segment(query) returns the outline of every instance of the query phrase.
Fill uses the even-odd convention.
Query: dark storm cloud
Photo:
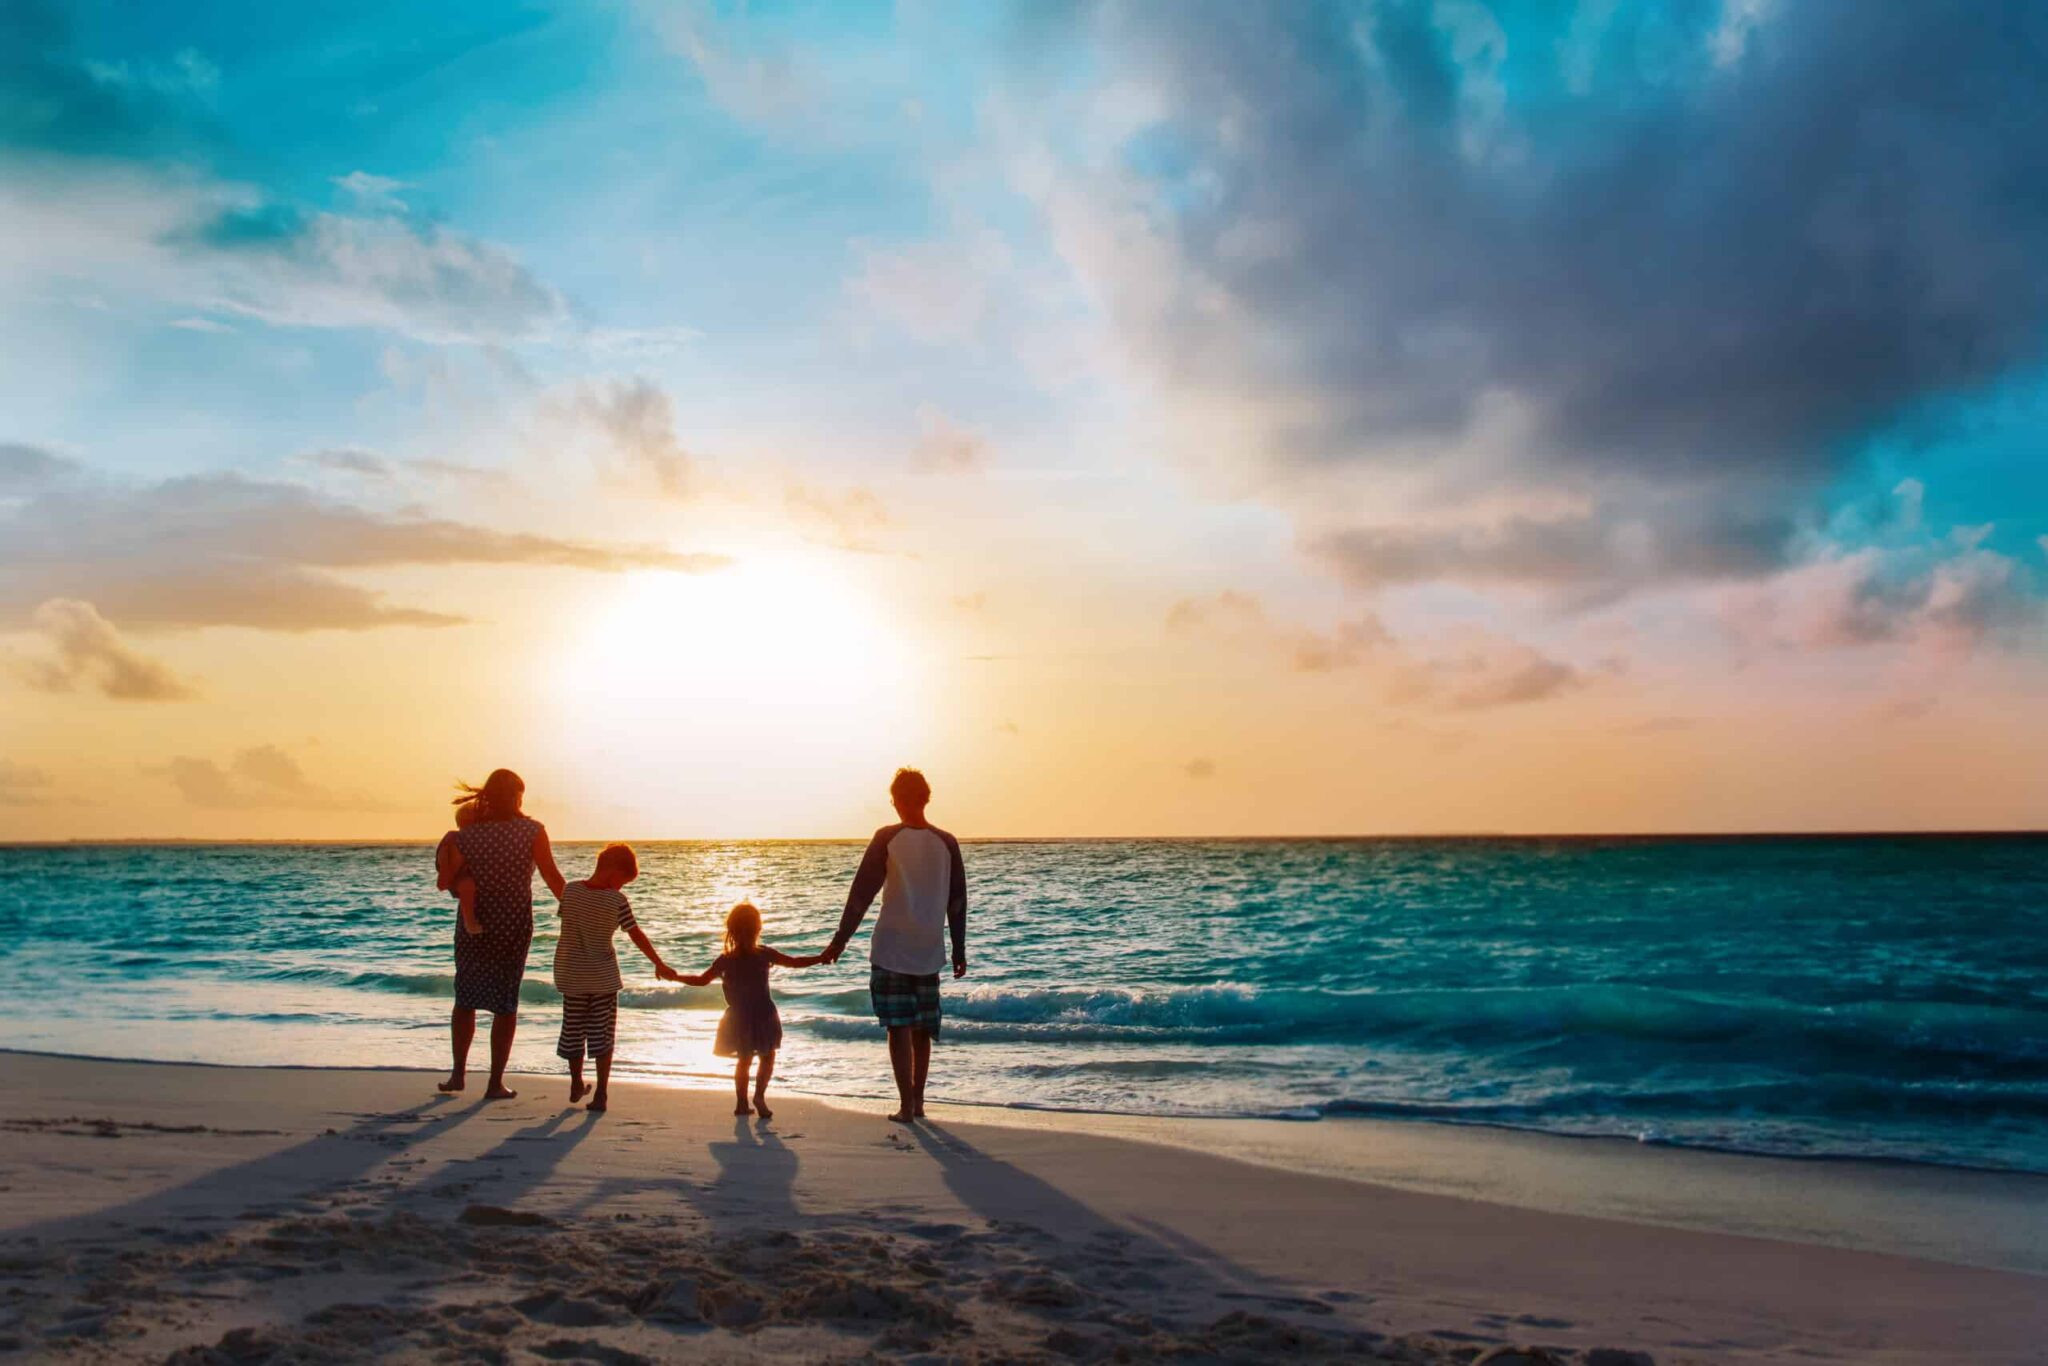
[[[1486,402],[1508,396],[1524,418],[1496,476],[1509,486],[1592,489],[1597,523],[1635,515],[1682,542],[1617,562],[1607,526],[1513,527],[1437,540],[1372,527],[1321,546],[1371,579],[1513,576],[1564,582],[1619,573],[1670,577],[1764,570],[1788,551],[1772,519],[1714,510],[1715,500],[1795,502],[1841,466],[1848,444],[1931,398],[1985,384],[2043,359],[2048,303],[2048,6],[2000,1],[1959,9],[1925,4],[1778,4],[1745,33],[1721,4],[1646,6],[1543,20],[1416,4],[1127,6],[1097,12],[1110,51],[1161,94],[1165,115],[1126,146],[1118,183],[1142,186],[1145,221],[1171,252],[1170,288],[1103,288],[1121,330],[1174,395],[1225,395],[1282,412],[1236,458],[1266,474],[1426,462],[1470,433]],[[1682,487],[1692,511],[1679,516],[1658,488]],[[1129,258],[1093,268],[1138,274]]]

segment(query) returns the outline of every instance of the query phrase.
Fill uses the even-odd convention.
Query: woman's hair
[[[760,911],[751,902],[741,902],[733,907],[726,919],[724,948],[727,955],[748,956],[758,951],[762,927]]]
[[[508,769],[499,769],[492,772],[480,788],[458,782],[458,794],[453,800],[457,806],[474,801],[478,808],[478,820],[500,820],[513,818],[520,814],[525,784],[518,774]]]

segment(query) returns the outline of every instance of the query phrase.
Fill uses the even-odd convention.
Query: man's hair
[[[906,767],[896,771],[890,787],[890,795],[896,800],[906,805],[920,807],[928,804],[931,796],[931,788],[925,776],[918,769]]]
[[[637,877],[638,867],[636,854],[630,846],[622,843],[614,843],[605,847],[598,856],[595,869],[601,874],[614,873],[629,881]]]

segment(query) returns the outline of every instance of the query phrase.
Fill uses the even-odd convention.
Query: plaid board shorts
[[[563,1014],[557,1054],[566,1060],[579,1061],[587,1054],[594,1059],[607,1056],[613,1052],[616,1028],[618,993],[599,995],[565,995],[562,1000]]]
[[[942,1015],[938,973],[919,975],[900,973],[878,966],[872,966],[870,987],[873,1004],[878,1019],[884,1027],[918,1027],[935,1036],[940,1034]]]

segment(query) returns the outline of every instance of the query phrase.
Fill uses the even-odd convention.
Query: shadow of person
[[[997,1234],[1077,1283],[1072,1292],[1083,1297],[1100,1294],[1121,1308],[1164,1308],[1183,1315],[1214,1311],[1221,1302],[1257,1301],[1268,1307],[1329,1313],[1328,1306],[1305,1299],[1293,1290],[1236,1263],[1186,1235],[1147,1221],[1127,1223],[1109,1217],[1034,1174],[993,1156],[929,1118],[910,1128],[918,1144],[937,1162],[944,1183],[962,1205],[990,1222]],[[1059,1296],[1067,1291],[1035,1284],[1021,1287],[1019,1294]]]
[[[733,1141],[711,1143],[708,1150],[719,1168],[713,1181],[697,1195],[696,1203],[711,1225],[715,1236],[745,1225],[767,1225],[786,1230],[802,1221],[796,1205],[794,1189],[800,1158],[765,1121],[756,1123],[745,1117],[735,1117]]]
[[[598,1127],[602,1114],[586,1110],[562,1109],[511,1134],[486,1152],[448,1163],[434,1172],[426,1192],[458,1199],[474,1196],[476,1202],[510,1208],[515,1202],[548,1180],[562,1160]],[[390,1204],[419,1192],[420,1185],[391,1190]],[[580,1116],[580,1122],[569,1128],[570,1116]]]
[[[354,1184],[372,1169],[419,1142],[445,1134],[486,1107],[476,1103],[463,1108],[455,1098],[439,1095],[404,1109],[367,1115],[346,1130],[334,1130],[246,1161],[211,1170],[176,1185],[113,1206],[47,1220],[6,1233],[0,1241],[65,1240],[100,1235],[132,1225],[187,1223],[317,1212],[315,1201]]]

